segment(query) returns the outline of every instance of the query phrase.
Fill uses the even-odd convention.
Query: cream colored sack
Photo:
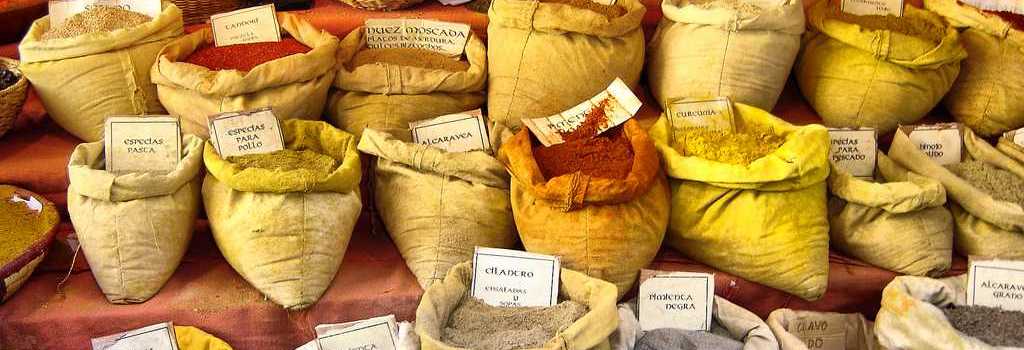
[[[152,65],[151,79],[157,86],[160,101],[171,114],[181,118],[183,131],[208,138],[208,117],[219,113],[270,107],[280,120],[295,119],[319,120],[326,102],[328,89],[335,75],[338,39],[325,31],[318,29],[296,15],[288,13],[278,13],[277,18],[283,34],[288,34],[311,49],[308,53],[295,54],[255,66],[251,71],[225,70],[214,71],[201,66],[183,62],[201,46],[213,44],[212,32],[206,27],[171,42],[161,50],[156,64]]]
[[[488,61],[489,67],[487,104],[489,115],[492,119],[515,128],[521,126],[520,119],[546,117],[568,109],[606,89],[617,78],[621,78],[628,86],[637,86],[644,63],[644,37],[640,22],[647,10],[639,0],[620,0],[615,3],[625,8],[626,15],[610,19],[596,12],[558,3],[551,3],[534,0],[493,0],[488,13]]]
[[[22,64],[19,68],[30,82],[45,106],[48,114],[63,128],[75,136],[88,142],[102,140],[105,119],[112,115],[163,114],[164,109],[158,100],[156,86],[150,83],[150,70],[162,45],[183,34],[182,12],[169,1],[163,1],[161,14],[149,22],[134,27],[106,32],[98,32],[65,39],[41,40],[41,36],[50,29],[49,16],[35,20],[18,47]]]
[[[133,173],[115,174],[105,170],[104,146],[103,141],[78,145],[72,154],[69,165],[68,211],[95,280],[109,301],[116,304],[144,302],[157,293],[176,270],[188,247],[199,210],[200,170],[202,166],[203,140],[193,135],[183,135],[183,157],[174,170],[166,174],[148,173]]]
[[[713,302],[711,333],[735,340],[743,343],[742,350],[779,350],[779,343],[768,325],[755,314],[719,296],[715,296]],[[633,350],[636,341],[642,337],[645,332],[641,330],[635,310],[635,300],[628,303],[619,305],[618,310],[620,317],[620,323],[618,329],[611,337],[613,350]]]
[[[995,15],[986,14],[970,6],[959,4],[957,0],[924,0],[924,7],[942,16],[954,26],[963,30],[960,35],[961,41],[968,54],[962,65],[961,72],[949,93],[944,100],[944,104],[955,118],[983,136],[995,136],[1003,132],[1024,126],[1024,31],[1016,30],[1007,22]]]
[[[1007,349],[990,346],[976,338],[967,336],[955,329],[940,309],[952,305],[963,305],[966,301],[967,274],[958,276],[938,280],[929,278],[909,276],[896,277],[883,291],[880,309],[876,317],[875,330],[878,341],[885,349],[900,350],[935,349],[982,350]]]
[[[953,236],[954,226],[952,216],[944,206],[946,199],[945,189],[937,180],[910,172],[879,152],[877,160],[877,169],[880,176],[880,183],[859,179],[834,166],[828,180],[830,192],[835,196],[830,201],[830,245],[841,252],[875,266],[903,274],[937,276],[948,270],[952,262]]]
[[[1024,209],[1017,204],[997,200],[933,161],[917,149],[902,131],[897,131],[890,149],[890,157],[915,173],[923,174],[936,179],[942,183],[953,202],[950,208],[956,223],[955,246],[957,252],[965,256],[973,255],[1014,259],[1024,258],[1024,227]],[[1024,176],[1024,164],[1018,163],[977,136],[969,129],[965,129],[964,139],[965,151],[972,159],[980,160],[1020,176]]]
[[[560,272],[560,287],[559,300],[573,300],[588,307],[588,312],[568,327],[557,334],[555,338],[547,341],[542,349],[549,350],[609,350],[608,338],[616,328],[618,323],[618,315],[616,309],[616,293],[615,286],[607,282],[589,277],[579,272],[563,268]],[[426,290],[417,309],[415,329],[421,341],[421,350],[452,350],[459,349],[441,342],[442,335],[450,315],[470,290],[472,275],[472,262],[467,261],[453,267],[443,281],[436,283]]]
[[[487,75],[487,49],[481,39],[471,32],[462,59],[471,65],[467,71],[450,71],[379,63],[362,65],[349,71],[348,66],[358,52],[366,48],[364,27],[357,27],[342,40],[338,54],[338,75],[333,84],[327,115],[333,124],[359,137],[364,128],[387,129],[409,127],[409,122],[476,109],[484,105],[484,91]]]
[[[779,341],[782,350],[800,350],[819,349],[842,350],[882,350],[875,339],[872,323],[858,313],[847,314],[826,312],[802,311],[784,308],[773,311],[767,319],[767,323]]]
[[[406,262],[424,289],[444,278],[452,266],[471,259],[476,246],[512,249],[517,240],[509,196],[509,174],[498,160],[485,151],[449,153],[442,149],[411,143],[409,129],[395,129],[388,131],[365,129],[358,146],[359,151],[378,157],[374,174],[374,193],[376,206],[383,222]],[[502,128],[493,126],[490,131],[492,149],[499,148]]]
[[[787,81],[800,46],[800,37],[805,28],[802,0],[773,1],[745,0],[732,2],[737,6],[764,6],[756,13],[749,13],[730,7],[727,2],[712,2],[688,0],[664,0],[661,4],[663,16],[649,46],[648,80],[652,93],[664,110],[668,100],[681,97],[705,97],[728,96],[734,101],[769,110],[773,108]]]

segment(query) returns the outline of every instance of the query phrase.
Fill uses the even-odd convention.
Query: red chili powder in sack
[[[594,178],[625,179],[631,171],[634,156],[631,144],[621,125],[612,128],[597,136],[598,130],[609,122],[604,108],[609,101],[605,100],[587,114],[583,122],[574,129],[560,134],[566,142],[549,147],[545,147],[535,141],[533,154],[545,179],[549,179],[559,176],[579,172]]]
[[[230,70],[249,71],[260,64],[295,54],[310,52],[311,48],[292,38],[286,38],[279,42],[271,42],[231,45],[219,47],[208,45],[201,47],[188,56],[185,62],[202,66],[212,70]]]

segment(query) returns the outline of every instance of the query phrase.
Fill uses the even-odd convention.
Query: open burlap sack
[[[940,309],[952,305],[962,305],[966,303],[966,294],[967,274],[941,279],[907,276],[897,277],[887,285],[882,294],[881,307],[875,319],[875,333],[879,342],[884,349],[901,350],[934,349],[990,350],[1007,348],[991,346],[976,338],[967,336],[955,329]]]
[[[865,319],[863,315],[858,313],[847,314],[827,312],[801,311],[784,308],[773,311],[767,319],[767,323],[777,338],[782,350],[800,350],[819,349],[842,350],[882,350],[875,337],[871,322]],[[815,330],[805,330],[809,328]]]
[[[946,24],[938,15],[907,4],[903,18],[928,22],[946,28],[945,35],[939,43],[889,30],[875,30],[829,18],[826,12],[839,10],[831,8],[829,1],[819,1],[808,9],[808,23],[812,30],[805,35],[803,51],[797,61],[795,74],[802,93],[828,126],[845,127],[874,127],[883,133],[893,131],[898,125],[912,123],[922,118],[937,105],[953,84],[960,70],[960,62],[968,55],[960,43],[956,29]]]
[[[157,97],[156,86],[151,83],[149,70],[163,45],[183,33],[182,11],[169,1],[164,1],[161,14],[149,22],[133,27],[106,32],[97,32],[70,38],[42,40],[42,35],[50,29],[49,16],[36,20],[18,46],[21,62],[20,68],[38,94],[51,118],[73,135],[88,142],[102,140],[105,119],[112,115],[129,115],[158,114],[165,111]]]
[[[757,0],[743,0],[734,2],[735,6],[754,5],[763,7],[758,14],[748,14],[724,4],[717,6],[705,1],[679,0],[663,0],[661,7],[664,15],[649,46],[648,79],[652,94],[664,109],[668,100],[676,98],[728,96],[734,101],[769,110],[773,108],[787,81],[800,46],[800,37],[805,28],[802,0],[773,1]]]
[[[737,128],[742,131],[748,124],[769,128],[785,138],[785,142],[775,151],[745,166],[718,162],[694,156],[685,156],[672,145],[672,127],[664,115],[651,127],[650,134],[661,156],[672,186],[672,205],[667,240],[671,246],[691,258],[732,274],[790,293],[807,300],[817,299],[824,293],[828,283],[828,231],[826,181],[830,168],[828,160],[829,141],[827,130],[820,125],[794,126],[760,109],[738,103],[734,105]]]
[[[523,128],[502,146],[498,158],[512,174],[511,200],[516,226],[524,246],[529,251],[561,257],[561,265],[613,283],[618,287],[618,297],[622,296],[631,289],[637,279],[640,269],[650,264],[660,248],[668,224],[669,206],[668,186],[661,169],[654,146],[647,134],[635,120],[629,119],[623,126],[623,132],[631,143],[634,156],[631,170],[625,179],[594,178],[579,172],[545,179],[533,155],[530,130]]]
[[[620,0],[615,3],[627,10],[623,16],[610,19],[599,13],[565,4],[544,2],[536,0],[493,0],[488,13],[488,61],[489,67],[487,105],[490,117],[514,128],[521,126],[520,119],[546,117],[568,109],[606,89],[617,78],[621,78],[630,87],[638,83],[644,62],[644,38],[640,22],[647,10],[639,0]]]
[[[409,129],[395,129],[388,131],[365,129],[358,146],[359,151],[378,157],[373,175],[375,203],[384,225],[410,268],[424,289],[443,279],[452,266],[471,259],[476,246],[503,248],[512,248],[517,241],[509,195],[510,181],[509,174],[498,160],[485,151],[460,152],[450,153],[438,148],[412,143]],[[500,125],[490,129],[492,149],[498,149],[503,129]]]
[[[953,202],[950,206],[956,224],[955,241],[954,246],[957,252],[965,256],[974,255],[1015,259],[1024,258],[1024,250],[1020,249],[1024,244],[1024,208],[1017,204],[998,200],[962,179],[938,164],[915,147],[905,133],[897,130],[888,156],[913,172],[934,178],[942,183]],[[1024,176],[1024,165],[1007,156],[977,136],[969,129],[965,129],[964,144],[969,158],[985,162],[997,167],[1011,172],[1018,176]]]
[[[152,65],[152,82],[156,84],[160,102],[166,107],[170,114],[181,118],[183,131],[208,138],[208,117],[219,113],[270,107],[279,119],[319,119],[326,103],[328,89],[335,76],[338,39],[326,31],[318,29],[298,16],[290,13],[278,13],[277,18],[282,31],[310,48],[309,52],[292,55],[260,64],[248,72],[235,70],[211,70],[205,67],[184,62],[194,51],[205,45],[213,45],[212,31],[206,27],[168,43],[160,52],[156,64]]]
[[[567,328],[557,333],[556,337],[546,342],[541,349],[549,350],[592,349],[609,350],[608,338],[617,327],[618,321],[615,286],[609,283],[563,267],[560,271],[559,300],[573,300],[586,306],[590,310]],[[441,342],[442,334],[450,316],[463,298],[468,296],[472,281],[472,261],[467,261],[454,266],[443,280],[434,284],[426,290],[416,312],[415,332],[420,338],[422,350],[451,350],[460,349]]]
[[[315,303],[331,284],[340,266],[362,206],[358,187],[361,174],[360,162],[354,136],[322,122],[293,119],[282,122],[286,149],[308,150],[330,156],[340,162],[339,166],[327,177],[311,179],[298,175],[299,170],[248,168],[243,170],[218,154],[210,142],[206,143],[204,158],[208,172],[201,191],[214,238],[224,257],[241,276],[270,299],[288,309],[303,309]]]
[[[5,254],[0,263],[0,306],[8,300],[24,285],[35,270],[46,258],[55,239],[61,219],[60,213],[54,204],[40,195],[31,192],[14,186],[0,184],[0,201],[17,202],[34,198],[41,204],[41,208],[29,222],[24,222],[22,218],[16,217],[18,221],[16,225],[31,232],[19,232],[28,236],[19,236],[17,242],[6,242],[4,247],[7,252],[17,252],[17,254]],[[0,215],[12,215],[6,211],[15,208],[28,207],[28,203],[21,202],[13,206],[9,206],[5,209],[0,209]],[[5,240],[10,239],[12,233],[5,232]]]
[[[903,274],[937,276],[948,270],[952,262],[953,238],[954,225],[952,215],[945,207],[946,193],[941,183],[931,178],[910,172],[879,152],[877,160],[877,169],[880,175],[879,182],[858,179],[847,172],[834,166],[828,180],[830,192],[835,196],[830,202],[830,228],[831,246],[848,255],[878,267]],[[894,239],[893,233],[899,233],[898,239]]]
[[[956,0],[924,0],[924,7],[942,16],[955,27],[962,29],[960,40],[969,56],[962,62],[961,71],[951,90],[944,100],[944,104],[955,118],[983,136],[995,136],[1003,132],[1024,126],[1024,32],[1015,29],[1007,22],[996,15],[986,14],[973,7],[961,4]]]
[[[358,52],[366,49],[364,27],[357,27],[342,40],[338,54],[338,72],[329,101],[327,115],[333,124],[359,137],[365,128],[385,129],[408,128],[409,122],[476,109],[483,105],[485,95],[484,90],[487,77],[487,49],[481,39],[472,32],[468,39],[462,59],[469,63],[469,69],[464,71],[453,71],[406,66],[383,63],[365,64],[349,70],[348,66]]]
[[[77,146],[71,156],[69,164],[68,212],[96,282],[109,301],[116,304],[144,302],[157,293],[176,270],[188,247],[199,210],[200,196],[203,140],[193,135],[183,135],[183,157],[174,170],[166,174],[138,172],[117,174],[105,171],[104,142],[84,143]]]
[[[741,342],[743,350],[779,350],[779,344],[768,325],[755,314],[719,296],[715,296],[712,311],[711,333]],[[638,339],[642,338],[645,333],[640,328],[635,309],[635,300],[618,306],[618,310],[620,317],[619,329],[611,336],[613,350],[632,350]]]

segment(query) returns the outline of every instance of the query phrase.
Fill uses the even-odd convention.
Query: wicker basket
[[[36,194],[26,190],[7,185],[0,185],[0,201],[8,201],[15,195],[23,198],[34,197],[42,203],[44,212],[52,213],[52,220],[47,223],[49,229],[35,242],[27,247],[19,256],[8,262],[0,262],[0,305],[4,302],[26,282],[36,268],[44,259],[55,237],[60,218],[55,205],[51,202]]]
[[[424,0],[338,0],[344,3],[356,8],[373,11],[390,11],[402,9],[421,3]]]
[[[184,25],[203,23],[207,21],[211,15],[226,12],[234,11],[242,6],[242,0],[171,0],[183,12]]]
[[[28,86],[28,82],[24,75],[18,69],[19,61],[10,58],[0,57],[0,64],[16,73],[20,78],[15,84],[0,91],[0,138],[12,128],[19,115],[22,108],[27,97]]]

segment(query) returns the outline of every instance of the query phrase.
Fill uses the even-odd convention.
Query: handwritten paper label
[[[980,9],[991,11],[996,11],[1011,12],[1017,14],[1024,14],[1024,2],[1017,0],[960,0],[961,2]]]
[[[416,19],[367,19],[365,22],[366,46],[371,49],[390,48],[410,48],[423,49],[443,54],[449,56],[458,56],[462,54],[470,33],[470,26],[466,24]]]
[[[621,79],[616,78],[607,89],[580,104],[558,114],[543,118],[527,119],[522,119],[522,121],[545,147],[565,142],[560,133],[573,131],[586,120],[587,115],[597,108],[601,108],[609,121],[596,131],[599,134],[623,123],[634,116],[640,108],[642,104],[639,99]]]
[[[962,159],[963,137],[959,124],[955,123],[939,123],[941,124],[914,126],[901,126],[901,128],[908,136],[911,142],[922,152],[934,160],[940,165],[945,165],[959,163]]]
[[[93,339],[91,341],[93,350],[177,350],[178,346],[171,321],[141,328],[134,330]]]
[[[220,114],[213,117],[210,122],[210,130],[211,140],[220,155],[225,158],[233,156],[268,153],[284,149],[284,140],[279,121],[269,108],[265,108],[247,112],[232,112]]]
[[[1013,143],[1020,147],[1024,147],[1024,128],[1013,130],[1004,133],[1003,137],[1009,139]]]
[[[22,203],[31,210],[36,212],[37,214],[41,212],[43,208],[43,204],[39,200],[33,196],[22,197],[15,193],[9,200],[9,202],[14,203]]]
[[[884,16],[889,15],[899,17],[903,17],[904,7],[904,0],[841,0],[841,11],[853,15],[875,15]]]
[[[968,273],[967,294],[967,304],[1001,308],[1007,310],[1024,311],[1024,261],[989,259],[970,257]]]
[[[295,349],[296,350],[320,350],[318,347],[317,340],[312,340],[302,345]]]
[[[320,350],[396,350],[398,341],[397,337],[398,329],[395,315],[389,315],[365,320],[336,324],[319,325],[315,327],[317,337],[316,341]]]
[[[877,159],[877,133],[875,129],[871,128],[848,129],[838,128],[829,128],[830,148],[829,158],[834,165],[856,177],[869,178],[873,177]]]
[[[650,330],[662,328],[676,328],[688,330],[710,331],[713,312],[714,290],[714,278],[713,274],[691,272],[657,272],[645,270],[644,274],[651,275],[640,284],[638,296],[638,316],[640,325],[643,330]]]
[[[668,102],[668,119],[673,130],[677,130],[689,128],[705,128],[715,130],[734,131],[734,118],[732,102],[726,97],[719,97],[712,99],[678,99]]]
[[[211,28],[216,47],[240,44],[266,42],[276,42],[281,40],[280,27],[276,17],[276,11],[273,4],[264,5],[246,8],[230,12],[211,15]]]
[[[152,18],[158,17],[162,11],[162,5],[160,0],[49,0],[48,5],[50,27],[55,28],[63,25],[66,20],[74,15],[88,10],[93,7],[98,5],[115,7],[146,15]]]
[[[544,307],[556,305],[560,280],[560,261],[557,257],[512,250],[477,247],[473,259],[473,273],[471,295],[490,305],[505,307],[528,307],[539,306]]]
[[[180,123],[177,118],[166,116],[155,117],[115,116],[107,119],[105,123],[105,169],[110,172],[118,173],[133,172],[143,172],[166,173],[173,171],[177,166],[182,156]]]
[[[791,322],[787,330],[805,343],[808,349],[833,350],[847,350],[846,329],[846,320],[843,315],[821,314],[805,314],[797,316],[795,320]]]
[[[465,152],[479,150],[490,151],[490,145],[488,131],[481,110],[477,109],[471,111],[455,114],[446,115],[426,120],[411,122],[410,127],[413,143],[440,148],[450,152]]]

